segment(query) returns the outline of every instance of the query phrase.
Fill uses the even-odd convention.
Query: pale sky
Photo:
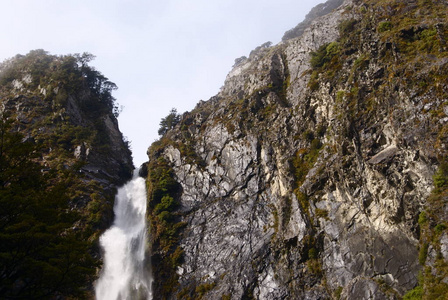
[[[55,55],[89,52],[97,57],[91,64],[119,87],[114,96],[124,109],[119,118],[120,131],[131,141],[134,163],[137,167],[147,160],[146,151],[149,145],[158,138],[159,121],[168,114],[171,108],[176,108],[179,113],[192,110],[199,100],[206,100],[217,94],[236,58],[249,55],[250,51],[268,41],[277,44],[285,32],[301,22],[310,9],[325,0],[124,0],[0,0],[0,43],[0,62],[17,54],[25,54],[34,49],[43,49]]]

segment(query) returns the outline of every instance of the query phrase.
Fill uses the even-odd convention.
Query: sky
[[[301,22],[310,9],[325,0],[120,0],[0,0],[0,27],[0,62],[19,54],[27,54],[30,50],[43,49],[54,55],[62,55],[87,52],[97,56],[91,64],[119,88],[113,95],[124,109],[119,117],[120,129],[131,144],[135,166],[139,166],[147,160],[146,152],[151,143],[158,139],[159,122],[175,107],[179,113],[192,110],[200,100],[207,100],[218,93],[236,58],[249,55],[250,51],[269,40],[277,45],[285,32]]]

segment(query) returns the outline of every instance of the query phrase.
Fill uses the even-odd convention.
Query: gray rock
[[[180,237],[180,245],[184,251],[183,261],[177,270],[179,286],[172,293],[174,299],[178,291],[206,283],[214,285],[204,296],[208,299],[221,299],[224,295],[236,299],[326,299],[338,294],[344,299],[397,299],[415,286],[421,267],[418,262],[418,216],[432,190],[436,154],[431,146],[437,137],[428,133],[440,121],[423,111],[423,106],[406,86],[383,86],[384,99],[371,100],[387,102],[387,105],[376,105],[365,120],[350,111],[348,95],[342,100],[337,96],[353,93],[345,90],[354,71],[354,61],[345,61],[334,81],[328,74],[322,74],[317,88],[310,90],[310,52],[339,38],[338,24],[343,20],[361,20],[361,1],[343,1],[332,12],[311,20],[299,37],[290,39],[272,47],[261,47],[248,58],[239,60],[229,74],[219,94],[209,101],[198,104],[194,112],[184,117],[194,119],[194,134],[188,137],[202,163],[193,163],[173,146],[165,148],[163,154],[174,168],[176,179],[182,187],[179,213],[186,226]],[[380,84],[389,68],[382,65],[378,48],[381,41],[376,31],[363,34],[358,51],[370,51],[370,63],[358,76],[359,89],[372,90]],[[170,138],[184,144],[183,133],[176,129],[170,132]],[[440,241],[442,256],[447,257],[448,239],[444,234]],[[425,105],[435,108],[438,100],[428,96]]]

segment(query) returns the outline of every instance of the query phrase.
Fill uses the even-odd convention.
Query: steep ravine
[[[447,1],[394,1],[346,0],[336,9],[311,21],[299,36],[285,40],[277,45],[258,47],[246,60],[240,60],[229,74],[221,91],[209,101],[199,103],[193,111],[183,114],[178,124],[150,147],[148,169],[149,218],[151,223],[155,299],[399,299],[410,290],[431,299],[442,297],[447,290],[447,217],[446,192],[448,167],[443,167],[446,159],[448,107]]]

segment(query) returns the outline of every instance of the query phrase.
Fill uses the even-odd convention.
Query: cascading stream
[[[151,284],[152,280],[147,261],[145,260],[146,246],[146,188],[144,179],[138,176],[138,170],[135,169],[133,179],[118,190],[114,207],[115,219],[113,224],[100,238],[100,243],[104,251],[104,264],[101,275],[96,284],[95,291],[97,300],[152,299]]]

